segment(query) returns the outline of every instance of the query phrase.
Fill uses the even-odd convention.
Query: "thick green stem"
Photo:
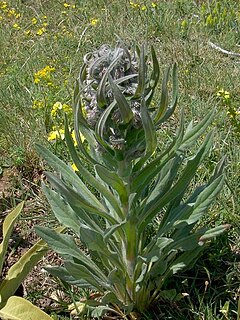
[[[122,208],[125,214],[127,221],[125,225],[125,238],[123,242],[125,247],[123,251],[124,258],[126,266],[127,274],[127,289],[128,293],[132,299],[134,299],[135,285],[134,280],[134,276],[136,264],[137,253],[138,235],[136,225],[135,217],[131,217],[129,210],[129,193],[128,195],[128,200],[126,203],[122,204]],[[130,173],[129,175],[130,164],[124,160],[119,162],[118,171],[119,176],[122,178],[125,183],[127,190],[130,190]]]

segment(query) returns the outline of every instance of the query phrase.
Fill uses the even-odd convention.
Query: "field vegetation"
[[[191,184],[190,189],[209,180],[218,162],[225,156],[225,182],[223,188],[205,216],[200,220],[198,227],[208,226],[213,228],[219,225],[231,225],[228,231],[213,240],[191,269],[174,276],[166,283],[165,291],[175,289],[178,295],[173,296],[167,294],[142,315],[142,319],[188,319],[223,320],[240,319],[240,238],[239,234],[240,186],[240,2],[233,0],[164,0],[160,1],[76,0],[60,1],[46,0],[24,0],[0,1],[0,189],[0,225],[11,209],[24,200],[25,207],[13,234],[9,257],[5,264],[6,269],[24,252],[24,248],[33,244],[38,239],[33,227],[40,225],[56,227],[57,223],[41,188],[41,181],[46,179],[43,171],[49,167],[36,150],[35,143],[43,145],[68,164],[76,173],[78,169],[67,152],[64,124],[64,113],[69,117],[69,134],[76,144],[76,139],[73,129],[73,102],[74,90],[84,56],[105,44],[114,47],[119,38],[128,46],[147,44],[148,52],[154,46],[160,67],[160,80],[164,75],[166,68],[176,63],[178,68],[179,96],[177,110],[158,134],[158,147],[156,152],[160,154],[166,143],[179,126],[182,109],[187,122],[199,123],[210,111],[215,110],[210,127],[214,132],[213,147],[199,168]],[[41,288],[46,271],[42,271],[45,265],[61,263],[62,259],[50,251],[36,268],[24,282],[25,297],[56,319],[75,319],[76,302],[91,298],[92,293],[84,289],[74,291],[64,282],[49,276]],[[159,81],[151,105],[157,106],[161,98],[161,81]],[[194,153],[204,140],[200,140],[190,151]],[[149,232],[153,232],[158,219],[151,224]],[[109,313],[107,319],[112,319],[113,315]]]

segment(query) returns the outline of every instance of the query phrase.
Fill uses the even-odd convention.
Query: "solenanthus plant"
[[[50,273],[75,286],[88,289],[98,293],[96,301],[88,300],[77,311],[96,317],[100,316],[105,312],[111,312],[134,319],[138,313],[143,313],[146,309],[163,295],[168,279],[177,273],[191,267],[210,239],[222,233],[228,227],[224,225],[213,228],[197,228],[198,223],[221,190],[224,182],[222,160],[209,180],[202,185],[198,184],[194,190],[191,182],[212,146],[213,132],[205,133],[213,117],[213,111],[195,126],[192,122],[184,129],[184,116],[182,112],[178,130],[163,150],[158,149],[158,140],[167,120],[172,116],[177,104],[178,89],[176,63],[172,69],[172,97],[169,103],[168,89],[170,80],[170,67],[166,71],[163,78],[159,105],[155,107],[151,102],[159,80],[159,66],[154,47],[151,48],[151,60],[145,53],[144,47],[133,52],[120,42],[115,48],[103,46],[98,50],[85,56],[83,65],[76,86],[74,98],[74,119],[77,144],[75,148],[66,118],[65,133],[67,145],[73,161],[78,169],[77,173],[70,167],[41,145],[36,146],[39,152],[57,173],[46,173],[50,185],[45,185],[44,190],[50,204],[58,220],[71,230],[71,234],[59,234],[46,227],[37,227],[37,233],[55,250],[64,258],[64,266],[54,266],[46,268]],[[196,154],[190,156],[189,150],[202,135]],[[80,134],[84,135],[89,144],[83,144]],[[93,166],[89,170],[85,166],[86,160]],[[149,227],[154,221],[154,227],[149,237]]]

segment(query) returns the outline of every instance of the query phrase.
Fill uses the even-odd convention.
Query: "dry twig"
[[[208,44],[213,48],[227,55],[234,57],[240,57],[240,53],[236,53],[231,51],[226,50],[218,46],[210,41],[208,41]]]

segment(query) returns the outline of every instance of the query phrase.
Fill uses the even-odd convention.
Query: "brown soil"
[[[4,277],[11,266],[38,240],[39,240],[34,230],[35,225],[53,225],[56,223],[51,214],[40,188],[40,180],[43,179],[42,173],[33,172],[29,178],[24,172],[20,172],[15,168],[5,169],[0,179],[0,243],[2,240],[2,225],[4,220],[7,215],[20,201],[25,200],[24,209],[18,222],[15,226],[10,239],[8,250],[4,263],[3,271],[1,276]],[[63,309],[59,303],[63,301],[67,303],[69,299],[64,293],[61,286],[44,270],[44,266],[49,265],[58,265],[62,263],[61,258],[55,253],[50,250],[28,275],[21,287],[17,290],[16,295],[27,297],[31,301],[45,311]]]

